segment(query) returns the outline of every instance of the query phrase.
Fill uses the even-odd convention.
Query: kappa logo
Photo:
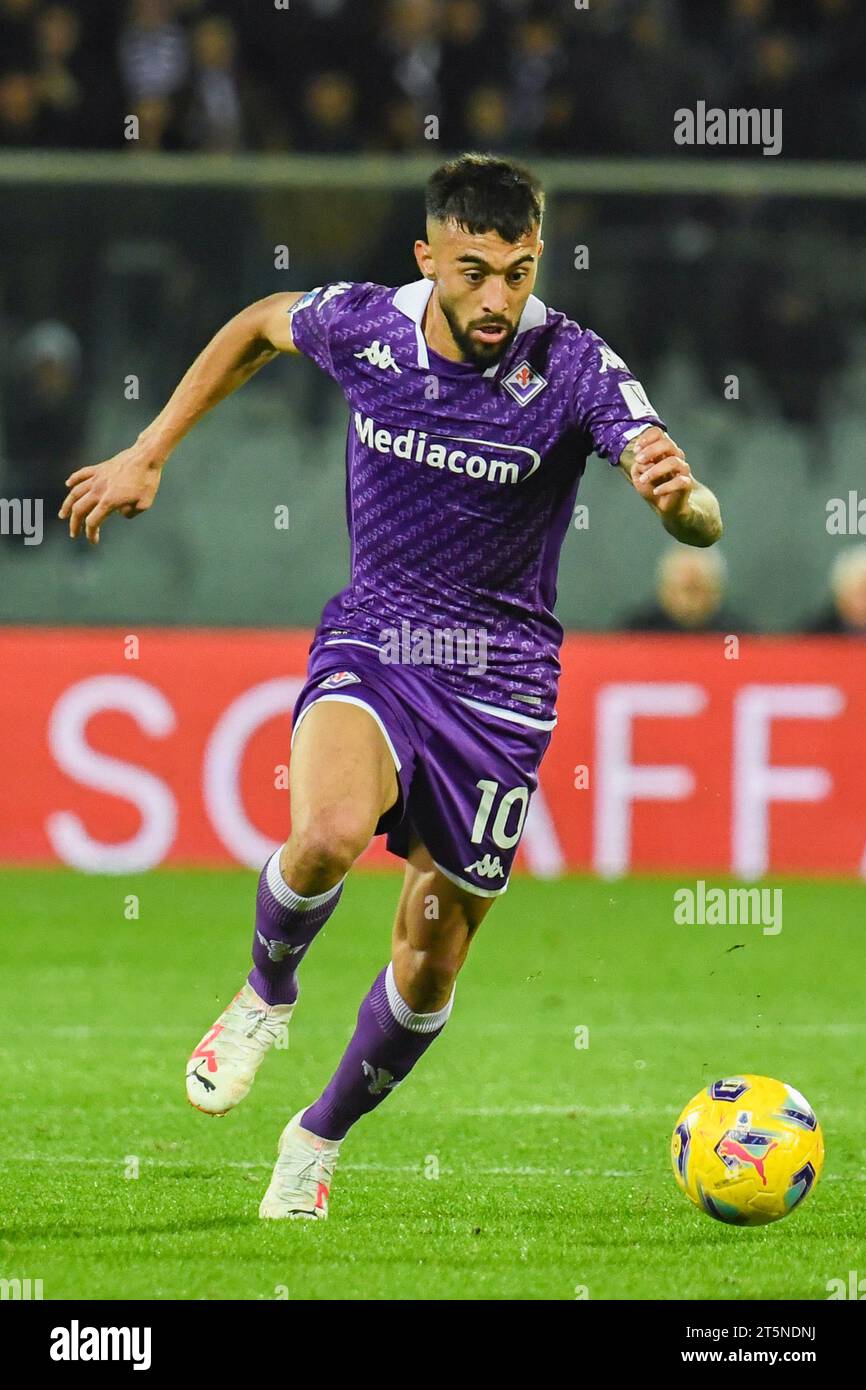
[[[360,678],[354,673],[350,671],[338,671],[330,675],[319,683],[319,688],[328,689],[336,689],[354,683],[360,683]]]
[[[324,307],[332,298],[345,293],[351,288],[351,282],[340,281],[332,284],[326,288],[321,299],[320,307]]]
[[[499,856],[493,856],[489,853],[485,853],[481,859],[464,868],[464,872],[468,873],[475,872],[479,877],[486,878],[504,877],[504,871]]]
[[[320,310],[332,299],[339,295],[346,293],[351,287],[351,282],[336,282],[323,291],[323,286],[316,287],[309,291],[296,301],[289,311],[291,316],[317,302],[317,306]]]
[[[278,964],[289,956],[296,954],[304,949],[304,943],[295,946],[277,939],[268,939],[256,928],[256,935],[259,941],[266,949],[270,960]]]
[[[623,359],[611,349],[608,345],[605,344],[600,346],[598,350],[599,360],[599,374],[605,374],[610,369],[625,371],[629,370]]]
[[[395,361],[389,344],[382,344],[377,338],[366,347],[354,354],[355,358],[365,359],[373,365],[382,369],[391,369],[397,374],[401,374],[401,370]]]
[[[532,368],[527,361],[523,359],[503,380],[503,385],[521,406],[526,405],[540,393],[548,384],[547,380]]]
[[[364,1074],[368,1080],[368,1092],[372,1095],[379,1095],[393,1088],[396,1083],[394,1076],[387,1069],[374,1067],[363,1059],[362,1064]]]

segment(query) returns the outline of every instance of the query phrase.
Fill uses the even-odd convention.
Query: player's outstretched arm
[[[666,530],[679,541],[692,545],[706,547],[716,542],[722,534],[723,526],[718,500],[709,488],[699,482],[692,473],[682,449],[658,426],[650,426],[629,442],[619,460],[619,465],[637,491],[657,512]]]
[[[60,519],[69,519],[70,537],[75,538],[83,528],[90,543],[98,543],[101,523],[115,511],[129,518],[148,510],[155,499],[164,465],[178,443],[206,413],[245,382],[279,352],[297,352],[292,337],[289,310],[303,293],[276,293],[249,306],[223,326],[189,368],[160,414],[144,429],[134,444],[105,462],[80,468],[65,479],[69,491],[59,512]]]

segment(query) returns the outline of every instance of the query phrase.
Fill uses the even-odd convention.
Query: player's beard
[[[486,368],[500,361],[512,343],[516,332],[516,325],[510,325],[506,319],[493,317],[471,321],[466,327],[462,327],[450,307],[440,297],[440,307],[456,344],[463,354],[465,359],[475,365]],[[486,344],[475,339],[471,335],[473,329],[485,323],[495,323],[509,329],[501,342]]]

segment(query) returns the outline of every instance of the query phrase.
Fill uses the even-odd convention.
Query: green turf
[[[671,880],[514,882],[479,933],[459,983],[451,1023],[403,1086],[353,1131],[345,1145],[327,1223],[261,1223],[256,1215],[283,1122],[327,1082],[352,1028],[358,1003],[386,958],[398,878],[355,873],[340,908],[302,967],[303,992],[287,1050],[269,1056],[247,1101],[226,1119],[205,1118],[184,1102],[184,1058],[245,976],[255,877],[243,872],[160,872],[136,878],[90,878],[62,871],[12,871],[0,883],[0,1005],[4,1111],[0,1152],[0,1277],[42,1279],[45,1298],[573,1299],[581,1286],[591,1298],[826,1298],[826,1281],[866,1269],[863,1216],[866,1091],[863,1002],[863,887],[852,883],[785,883],[783,930],[673,925]],[[778,1075],[806,1093],[822,1119],[828,1151],[824,1179],[801,1208],[779,1225],[749,1231],[721,1226],[694,1210],[673,1184],[668,1136],[681,1106],[707,1080],[742,1070]],[[128,894],[139,896],[139,920],[123,915]],[[574,1048],[578,1025],[589,1027],[589,1048]]]

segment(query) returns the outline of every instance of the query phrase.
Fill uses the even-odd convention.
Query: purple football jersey
[[[554,616],[558,559],[587,457],[593,450],[616,465],[628,439],[660,420],[623,361],[597,336],[530,296],[509,350],[492,368],[444,359],[427,346],[421,325],[434,282],[425,279],[394,289],[370,283],[335,282],[307,293],[291,310],[294,343],[340,384],[350,409],[347,445],[347,514],[351,545],[351,582],[326,605],[316,637],[321,643],[355,643],[396,652],[394,634],[400,634],[400,651],[423,663],[428,650],[417,634],[468,633],[464,647],[438,647],[439,651],[475,652],[476,659],[435,662],[429,674],[459,697],[544,728],[553,726],[562,628]],[[477,660],[479,634],[483,634],[483,660]]]

